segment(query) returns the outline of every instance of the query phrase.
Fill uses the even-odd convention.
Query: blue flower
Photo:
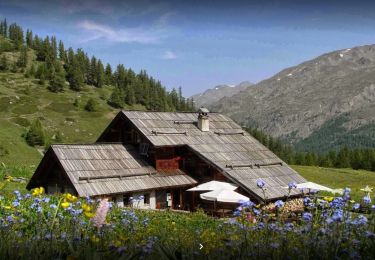
[[[233,213],[233,216],[237,217],[241,215],[241,211],[237,210],[236,209]]]
[[[13,201],[12,204],[15,208],[16,207],[20,206],[20,202],[16,200],[17,201]]]
[[[307,222],[311,222],[313,218],[313,215],[309,212],[304,212],[302,216],[302,219]]]
[[[51,203],[50,208],[55,209],[57,208],[57,205],[53,204],[52,205]]]
[[[11,223],[15,222],[14,221],[13,216],[7,216],[7,221]]]
[[[369,195],[367,195],[363,197],[363,202],[365,205],[369,205],[371,203],[371,199]]]
[[[358,210],[360,208],[360,204],[359,203],[355,203],[352,208],[354,209],[352,210]]]
[[[365,216],[361,215],[359,215],[356,219],[351,222],[351,224],[358,226],[362,226],[367,224],[368,220]]]
[[[48,197],[46,197],[41,200],[46,203],[50,202],[50,198]]]
[[[290,190],[294,188],[297,188],[297,186],[295,182],[289,182],[288,185],[288,187]]]
[[[277,200],[275,203],[275,207],[278,208],[279,208],[283,207],[284,203],[282,200]]]
[[[251,208],[255,205],[252,201],[248,200],[250,201],[245,201],[240,204],[241,207],[250,208]]]
[[[256,183],[258,187],[259,188],[263,188],[265,186],[265,182],[261,179],[258,179],[256,182]]]

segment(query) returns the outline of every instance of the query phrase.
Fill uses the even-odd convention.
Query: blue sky
[[[67,0],[53,1],[16,0],[6,1],[0,0],[0,17],[5,17],[11,22],[16,22],[42,36],[55,35],[64,41],[66,46],[81,47],[88,53],[114,65],[121,63],[137,71],[144,69],[169,89],[181,86],[186,97],[219,84],[236,84],[246,80],[256,83],[271,76],[281,70],[330,51],[362,45],[375,43],[375,1],[320,0],[312,1],[295,1],[291,0],[277,1],[194,1],[105,1],[93,0],[77,1]]]

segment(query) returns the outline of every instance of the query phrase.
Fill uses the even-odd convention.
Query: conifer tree
[[[27,29],[26,36],[26,46],[29,48],[33,48],[33,34],[31,30]]]
[[[27,47],[22,47],[19,58],[18,58],[17,62],[17,66],[21,68],[25,68],[27,65],[28,60],[28,56]]]
[[[123,108],[124,106],[124,101],[123,94],[121,89],[117,87],[115,87],[107,103],[116,108]]]
[[[54,69],[52,75],[51,79],[49,83],[48,89],[53,92],[57,93],[58,92],[62,92],[64,91],[65,83],[65,74],[63,68],[60,66],[62,65],[56,65],[57,69]]]
[[[37,120],[34,120],[25,136],[26,142],[31,146],[37,146],[35,145],[41,146],[45,144],[45,134],[43,128],[39,119],[35,119]]]

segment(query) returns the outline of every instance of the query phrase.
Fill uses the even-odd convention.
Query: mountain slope
[[[226,97],[211,105],[210,109],[225,113],[240,123],[258,127],[276,137],[281,137],[287,139],[302,149],[308,144],[308,148],[319,151],[335,148],[343,144],[348,144],[353,147],[359,146],[364,147],[375,147],[374,129],[375,121],[375,45],[369,45],[331,52],[293,67],[285,69],[269,79],[265,80],[230,97]]]
[[[232,96],[237,93],[244,90],[248,87],[253,85],[253,84],[247,81],[245,81],[235,86],[227,85],[219,85],[211,89],[206,90],[202,93],[196,94],[190,97],[190,99],[193,99],[196,107],[198,108],[204,106],[209,106],[215,102],[216,102],[222,98]]]

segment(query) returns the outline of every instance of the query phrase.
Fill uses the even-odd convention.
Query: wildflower
[[[242,206],[240,207],[250,208],[256,205],[251,201],[249,200],[250,201],[245,201],[240,204]]]
[[[328,202],[331,202],[335,199],[332,197],[325,197],[322,199]]]
[[[84,211],[84,215],[89,218],[92,218],[96,215],[94,213],[86,211]]]
[[[53,204],[52,205],[51,203],[50,208],[55,209],[57,208],[57,205]]]
[[[38,188],[34,188],[32,191],[32,195],[34,196],[38,196],[44,193],[45,191],[44,187],[40,187]]]
[[[313,217],[313,215],[309,212],[304,212],[302,216],[302,219],[306,222],[311,222]]]
[[[277,200],[275,203],[275,207],[279,209],[279,208],[283,207],[284,203],[282,200]]]
[[[42,199],[43,202],[48,203],[50,202],[50,198],[48,197],[46,197]]]
[[[352,208],[354,209],[352,210],[358,210],[360,208],[360,204],[359,203],[355,203]]]
[[[17,201],[12,202],[13,207],[17,207],[20,206],[20,202],[16,200]]]
[[[61,207],[65,209],[69,207],[70,205],[70,203],[68,202],[62,202],[61,205]]]
[[[91,211],[91,207],[87,204],[85,202],[82,206],[83,211],[87,212]]]
[[[109,209],[109,206],[108,199],[102,199],[97,209],[95,216],[92,220],[94,224],[97,228],[100,228],[105,222],[106,216]]]
[[[69,193],[65,194],[64,196],[66,200],[67,201],[73,203],[77,200],[77,197],[73,195],[72,195]]]
[[[356,219],[351,222],[351,224],[358,226],[362,226],[367,224],[368,220],[365,216],[361,215],[359,215]]]
[[[94,235],[92,235],[90,239],[92,241],[90,242],[97,243],[100,241],[100,238]]]
[[[9,215],[11,216],[7,216],[7,221],[11,223],[15,222],[14,221],[14,220],[13,216]]]
[[[289,182],[288,185],[288,189],[290,190],[294,188],[297,188],[297,186],[295,182]]]
[[[256,182],[256,183],[258,187],[259,188],[263,188],[265,186],[265,182],[261,179],[258,179]]]
[[[369,205],[371,203],[371,199],[369,195],[367,195],[363,197],[363,202],[365,205]]]

